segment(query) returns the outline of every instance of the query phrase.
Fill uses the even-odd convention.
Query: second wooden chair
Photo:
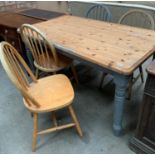
[[[126,13],[121,16],[118,22],[120,24],[128,25],[130,26],[139,27],[143,28],[150,29],[154,30],[155,26],[155,23],[153,18],[150,14],[145,11],[138,9],[133,9],[126,12]],[[140,75],[139,73],[138,76],[134,77],[133,75],[129,83],[128,96],[129,100],[131,96],[132,88],[133,84],[139,79],[140,76],[143,83],[144,81],[144,76],[142,64],[138,67]]]
[[[45,72],[51,72],[54,74],[63,69],[69,67],[71,68],[74,78],[75,79],[77,84],[78,84],[78,79],[76,71],[73,64],[73,60],[58,53],[53,44],[46,39],[46,36],[35,27],[31,25],[27,24],[23,24],[20,29],[20,33],[22,38],[27,48],[28,47],[32,53],[34,60],[34,65],[36,68],[36,76],[38,79],[38,72],[39,70]]]
[[[109,7],[104,6],[106,5],[96,4],[98,5],[95,5],[90,8],[89,9],[86,14],[86,17],[88,18],[97,19],[95,20],[110,21],[112,17],[112,16],[108,8]]]
[[[86,14],[86,18],[94,19],[96,20],[107,21],[111,21],[112,17],[112,15],[109,9],[109,8],[102,4],[96,4],[89,8]],[[99,86],[101,89],[102,87],[102,85],[104,81],[104,79],[107,74],[108,73],[104,72],[102,74],[101,80]],[[88,71],[92,68],[91,67],[87,69]]]

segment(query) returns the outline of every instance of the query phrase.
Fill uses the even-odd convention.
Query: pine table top
[[[53,42],[58,45],[62,46],[62,47],[70,49],[71,54],[88,61],[96,64],[102,67],[107,68],[115,72],[126,75],[130,75],[135,69],[149,57],[154,53],[155,41],[155,31],[141,28],[137,28],[129,26],[112,23],[83,18],[69,15],[65,15],[63,16],[46,21],[35,24],[34,25],[42,31],[46,36],[49,41]]]

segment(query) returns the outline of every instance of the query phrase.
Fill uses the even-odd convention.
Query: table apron
[[[58,52],[63,55],[69,57],[73,59],[78,60],[84,63],[85,64],[86,64],[95,68],[99,70],[110,74],[113,75],[119,74],[125,76],[131,76],[129,75],[125,75],[109,69],[105,67],[99,65],[95,63],[89,61],[83,58],[81,58],[77,55],[75,55],[72,51],[72,50],[65,48],[59,45],[55,44],[56,49],[60,49],[56,52]],[[60,50],[62,51],[59,51]],[[131,74],[132,76],[132,73]]]

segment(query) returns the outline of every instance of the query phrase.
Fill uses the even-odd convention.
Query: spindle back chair
[[[68,128],[73,127],[75,127],[79,135],[82,136],[82,132],[77,118],[73,109],[72,104],[74,97],[74,92],[71,84],[69,80],[65,75],[59,74],[50,76],[37,80],[36,78],[23,59],[13,46],[6,42],[1,42],[0,45],[0,59],[3,67],[8,75],[10,79],[20,91],[23,97],[24,104],[29,111],[33,113],[34,121],[34,127],[32,139],[32,151],[35,151],[37,142],[37,135],[47,134],[48,133]],[[43,113],[46,112],[52,112],[52,118],[54,126],[54,127],[40,131],[38,131],[38,113]],[[72,118],[73,122],[74,123],[70,123],[63,125],[58,125],[56,118],[55,111],[63,108],[67,107]],[[29,79],[26,73],[27,72],[28,73],[31,78],[32,79]],[[45,91],[48,90],[47,92]]]
[[[23,96],[29,105],[31,106],[31,105],[39,107],[39,103],[37,103],[37,102],[31,95],[27,93],[28,88],[30,87],[29,82],[30,79],[28,79],[27,74],[28,73],[31,78],[32,81],[36,83],[37,81],[36,77],[34,76],[32,72],[27,65],[20,55],[13,46],[6,42],[1,42],[0,59],[2,63],[3,67],[8,75],[10,79],[20,91]]]
[[[89,9],[86,14],[86,18],[89,18],[97,20],[105,21],[109,21],[113,18],[112,17],[110,10],[105,5],[101,4],[96,4],[98,5],[95,5],[90,8]],[[104,77],[108,74],[104,72],[103,71],[102,76],[99,87],[102,88],[102,83],[103,85]],[[86,69],[89,70],[91,69]]]
[[[137,9],[133,9],[126,12],[126,13],[121,16],[118,22],[120,24],[121,24],[137,27],[143,28],[150,29],[154,30],[155,26],[155,23],[153,18],[150,14],[143,10]],[[142,83],[144,82],[144,76],[142,64],[141,64],[138,69],[139,69],[139,73],[138,76],[134,77],[134,76],[132,77],[130,82],[129,83],[128,97],[129,99],[131,98],[132,88],[133,84],[139,79],[140,76]]]
[[[151,29],[153,30],[155,27],[155,23],[153,18],[150,14],[143,10],[135,9],[131,10],[130,10],[126,12],[126,13],[121,16],[118,22],[120,24],[128,25],[131,26],[144,28]]]
[[[51,56],[53,58],[54,64],[58,66],[58,60],[56,51],[54,45],[48,41],[42,32],[35,27],[29,24],[23,24],[20,29],[20,32],[22,39],[26,45],[30,50],[31,51],[34,58],[36,64],[37,64],[46,70],[51,69],[50,63],[46,63],[49,62],[51,60]]]
[[[38,29],[35,27],[29,24],[23,24],[20,28],[19,32],[20,30],[21,37],[27,48],[28,47],[32,53],[34,60],[34,65],[36,68],[36,76],[38,79],[38,71],[40,70],[44,72],[50,72],[54,73],[54,74],[63,69],[69,67],[71,67],[74,79],[75,79],[77,84],[78,84],[78,79],[77,74],[72,62],[73,62],[73,60],[60,54],[60,53],[58,54],[52,42],[50,42],[46,39],[46,35]]]
[[[86,16],[88,18],[90,18],[98,20],[109,21],[111,20],[112,16],[109,9],[104,5],[98,4],[93,6],[87,11]]]

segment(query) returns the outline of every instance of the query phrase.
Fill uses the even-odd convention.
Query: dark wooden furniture
[[[0,13],[0,41],[6,41],[10,43],[19,51],[22,56],[26,59],[26,54],[24,51],[24,44],[22,43],[20,35],[17,32],[17,28],[18,28],[23,24],[25,23],[32,24],[40,22],[53,18],[63,15],[63,13],[61,13],[49,11],[37,9],[27,9],[25,10],[17,10],[14,12],[4,12]]]
[[[28,10],[19,11],[18,14],[33,18],[37,19],[38,18],[40,20],[46,20],[44,21],[54,18],[58,17],[65,14],[63,13],[57,12],[44,10],[38,9],[26,9]]]
[[[139,120],[138,123],[135,136],[131,139],[130,144],[130,148],[137,153],[148,153],[150,154],[155,153],[155,61],[153,61],[148,67],[147,69],[148,75],[146,83],[144,92],[143,103],[140,110]]]

